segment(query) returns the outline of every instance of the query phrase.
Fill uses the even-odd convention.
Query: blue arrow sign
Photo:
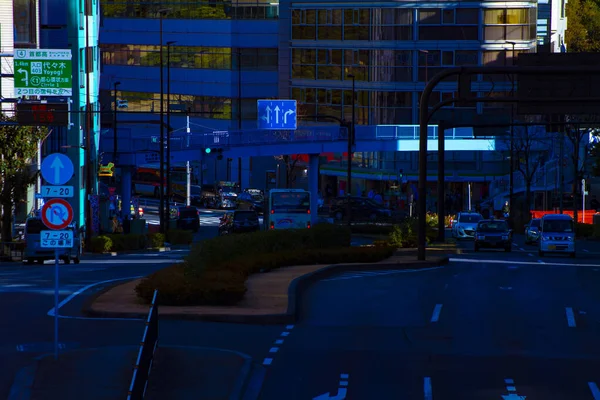
[[[43,178],[51,185],[62,185],[69,181],[72,177],[74,172],[74,167],[72,161],[65,155],[61,153],[52,153],[43,160],[41,167],[41,173]]]
[[[297,105],[296,100],[257,100],[258,116],[258,129],[281,130],[297,130]]]

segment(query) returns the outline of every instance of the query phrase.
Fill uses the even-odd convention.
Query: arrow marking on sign
[[[18,72],[21,73],[25,74],[25,78],[21,79],[24,83],[25,81],[25,83],[27,87],[29,82],[28,75],[28,71],[23,69],[18,69]]]
[[[270,122],[270,115],[272,110],[268,105],[265,109],[266,113],[266,115],[260,117],[268,123]]]
[[[275,113],[276,113],[275,116],[275,121],[277,125],[279,122],[279,113],[280,109],[277,105],[274,109]]]
[[[54,170],[54,178],[55,182],[60,182],[61,171],[64,167],[64,166],[59,157],[55,157],[55,158],[52,162],[50,168]]]
[[[284,124],[287,124],[287,116],[296,113],[292,110],[289,110],[284,113]]]

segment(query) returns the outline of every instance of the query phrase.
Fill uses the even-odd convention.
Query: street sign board
[[[72,230],[42,230],[40,233],[40,246],[43,248],[72,248],[74,239]]]
[[[14,71],[14,84],[15,94],[17,97],[28,96],[72,96],[72,57],[70,49],[16,49],[14,53],[13,65]]]
[[[53,230],[61,230],[66,228],[73,220],[73,210],[70,204],[66,200],[59,198],[54,198],[47,201],[42,208],[41,213],[41,219],[45,226]]]
[[[72,161],[65,155],[61,153],[53,153],[47,156],[46,156],[41,165],[41,173],[43,178],[51,185],[62,185],[69,181],[72,177],[74,172],[74,167]]]
[[[536,115],[555,114],[566,115],[597,114],[600,104],[597,100],[600,89],[600,74],[584,73],[572,74],[558,73],[556,74],[517,74],[517,113]],[[581,66],[594,67],[600,64],[600,53],[521,53],[518,57],[518,66],[535,67],[552,66],[556,67],[575,66]],[[582,100],[577,102],[571,101],[560,101],[566,98],[577,98]],[[553,99],[551,103],[537,101],[541,98]]]
[[[21,101],[16,104],[17,116],[17,121],[20,125],[31,126],[68,126],[70,122],[69,103],[65,102],[59,103],[49,103],[46,101]]]
[[[296,100],[257,100],[258,118],[258,129],[279,130],[297,130],[297,104]]]
[[[73,186],[41,186],[41,196],[44,197],[69,198],[72,198],[74,195],[74,190]]]

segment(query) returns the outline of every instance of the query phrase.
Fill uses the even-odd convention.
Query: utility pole
[[[164,119],[164,72],[163,49],[163,15],[170,10],[168,9],[158,9],[159,17],[159,53],[160,75],[160,104],[159,108],[160,116],[160,144],[159,159],[160,157],[159,166],[160,170],[159,209],[160,232],[164,234],[165,232],[165,222],[164,218],[165,214],[165,209],[164,196],[165,192],[164,188],[165,182],[165,170],[164,166],[165,156],[165,142]]]
[[[238,95],[237,93],[238,99],[238,128],[241,136],[242,126],[242,77],[241,54],[241,50],[239,47],[237,51],[238,65]],[[238,183],[241,190],[242,184],[242,158],[238,156]]]
[[[356,122],[355,117],[356,98],[355,79],[355,75],[351,74],[347,75],[347,77],[352,79],[352,121],[351,128],[348,132],[347,149],[348,154],[347,157],[348,164],[347,167],[347,188],[346,192],[347,198],[347,208],[346,212],[348,221],[347,220],[348,226],[351,226],[352,208],[351,203],[352,181],[352,159],[353,141],[355,133],[355,126]]]
[[[85,226],[86,230],[85,237],[85,248],[86,252],[91,252],[92,224],[91,199],[92,193],[92,171],[94,164],[92,161],[92,118],[90,96],[90,67],[93,60],[89,45],[89,38],[90,34],[89,27],[89,16],[84,9],[85,25],[85,43],[86,47],[85,52],[85,64],[86,82],[85,86],[86,92],[86,106],[85,110],[86,116],[86,142],[85,146],[86,162],[86,198],[84,202],[85,206]]]
[[[514,132],[514,104],[511,104],[511,116],[510,139],[510,164],[509,187],[509,223],[511,228],[515,227],[513,219],[514,215],[514,173],[515,165]],[[516,42],[510,42],[506,42],[512,45],[512,66],[515,66],[515,48]],[[514,76],[512,76],[512,91],[514,94]]]
[[[165,232],[168,231],[170,223],[170,203],[172,195],[171,178],[171,135],[172,131],[170,117],[171,117],[170,102],[170,59],[171,45],[177,42],[174,41],[168,41],[167,44],[167,116],[167,127],[166,150],[166,181],[167,189],[165,213]]]

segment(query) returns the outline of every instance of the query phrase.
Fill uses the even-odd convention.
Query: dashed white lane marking
[[[521,251],[525,251],[525,249],[521,247],[518,249]]]
[[[588,382],[588,385],[592,394],[594,400],[600,400],[600,390],[595,382]]]
[[[274,341],[275,346],[274,346],[269,349],[269,353],[272,354],[278,353],[280,346],[284,343],[284,339],[279,338]],[[279,337],[285,337],[289,336],[290,332],[294,327],[294,325],[288,325],[284,328],[287,329],[281,333]],[[272,364],[273,360],[273,358],[272,357],[268,357],[263,359],[263,365],[267,366]]]
[[[537,262],[541,264],[545,264],[546,263],[542,260],[537,260]]]
[[[348,386],[349,374],[340,374],[340,380],[339,385],[341,388],[346,387]]]
[[[423,387],[424,395],[424,400],[432,400],[432,387],[431,378],[429,377],[424,377],[424,383]]]
[[[505,379],[505,386],[508,393],[508,395],[502,395],[502,398],[506,400],[525,400],[527,396],[521,396],[517,394],[516,385],[515,387],[514,380],[512,379]]]
[[[569,327],[576,327],[576,323],[573,310],[571,307],[566,307],[565,309],[567,321]]]
[[[528,256],[533,257],[533,254],[532,253],[528,253]]]
[[[431,322],[437,322],[439,319],[443,304],[437,304],[436,305],[434,308],[433,313],[431,318]]]

